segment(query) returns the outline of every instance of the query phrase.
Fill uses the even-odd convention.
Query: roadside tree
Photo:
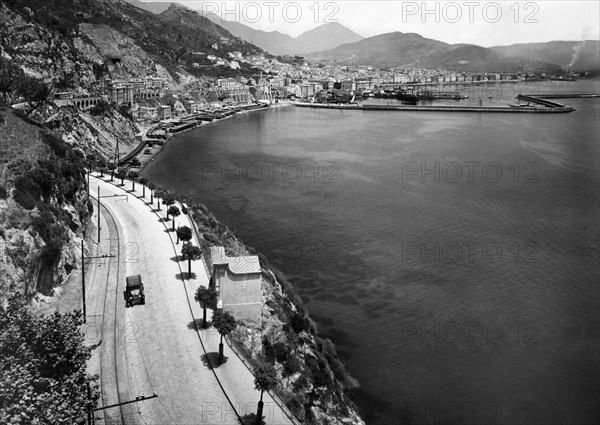
[[[168,208],[167,213],[167,218],[168,218],[170,214],[172,217],[172,231],[175,231],[175,218],[179,216],[180,215],[180,211],[178,207],[174,205],[172,205]]]
[[[183,241],[185,244],[185,242],[189,242],[192,238],[193,236],[191,228],[187,226],[181,226],[179,227],[178,227],[176,232],[177,236],[177,243],[179,243],[179,240]]]
[[[194,245],[187,241],[182,247],[182,255],[184,259],[188,261],[188,277],[191,277],[191,261],[195,261],[201,258],[202,252],[199,247]]]
[[[128,172],[128,176],[132,181],[132,191],[135,192],[135,180],[138,176],[139,178],[139,174],[136,170],[132,170]]]
[[[212,322],[214,327],[216,328],[220,335],[219,352],[219,364],[221,364],[223,360],[223,337],[227,335],[233,331],[237,327],[237,323],[235,317],[230,313],[222,309],[218,309],[213,313]]]
[[[142,189],[143,193],[142,192],[142,197],[145,198],[145,189],[147,185],[148,181],[145,177],[142,177],[138,179],[138,182],[142,185]]]
[[[265,391],[269,391],[275,388],[277,384],[277,373],[273,365],[262,359],[254,370],[255,380],[255,389],[261,391],[257,412],[255,425],[262,425],[263,409],[264,405],[263,400],[263,395]]]
[[[121,168],[121,169],[118,170],[116,174],[116,177],[120,179],[121,181],[120,185],[123,186],[124,184],[124,178],[126,178],[127,174],[125,170]]]
[[[218,295],[215,289],[211,287],[207,288],[204,286],[200,286],[197,290],[195,294],[195,301],[199,302],[201,307],[203,310],[203,328],[206,328],[207,323],[206,316],[206,308],[216,309],[218,299]]]

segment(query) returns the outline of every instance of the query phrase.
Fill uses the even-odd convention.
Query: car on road
[[[126,277],[126,288],[124,292],[124,295],[126,307],[131,307],[135,305],[145,305],[145,301],[144,286],[140,275],[134,275]]]

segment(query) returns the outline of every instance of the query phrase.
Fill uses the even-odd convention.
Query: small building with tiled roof
[[[210,247],[212,271],[211,283],[218,292],[223,305],[223,309],[229,311],[237,317],[260,319],[262,310],[261,269],[259,260],[257,256],[228,257],[223,246]]]

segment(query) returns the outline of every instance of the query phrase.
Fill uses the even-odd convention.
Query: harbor
[[[449,105],[425,105],[403,104],[399,105],[385,104],[378,104],[340,103],[335,104],[327,103],[295,102],[294,105],[300,107],[330,109],[377,111],[449,112],[494,113],[566,113],[576,111],[573,107],[541,98],[541,95],[525,95],[519,94],[516,98],[520,100],[524,100],[528,102],[527,104],[507,104],[507,106],[473,106]],[[588,94],[581,94],[577,97],[595,97],[598,95]],[[552,98],[566,98],[565,95],[557,94]],[[549,97],[552,95],[544,95],[544,97]],[[575,97],[572,93],[570,96]]]

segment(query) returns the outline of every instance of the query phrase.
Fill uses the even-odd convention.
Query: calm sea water
[[[257,248],[290,277],[323,335],[334,340],[341,358],[362,386],[353,396],[368,424],[468,423],[479,424],[587,424],[600,422],[599,349],[599,103],[598,99],[564,99],[578,111],[559,115],[323,111],[290,107],[242,115],[189,132],[168,143],[162,154],[145,170],[144,175],[164,187],[189,194],[209,207],[248,244]],[[530,91],[600,92],[598,80],[573,83],[558,82],[525,88]],[[471,97],[504,104],[513,101],[514,93],[524,88],[504,86],[499,90],[470,93]]]

